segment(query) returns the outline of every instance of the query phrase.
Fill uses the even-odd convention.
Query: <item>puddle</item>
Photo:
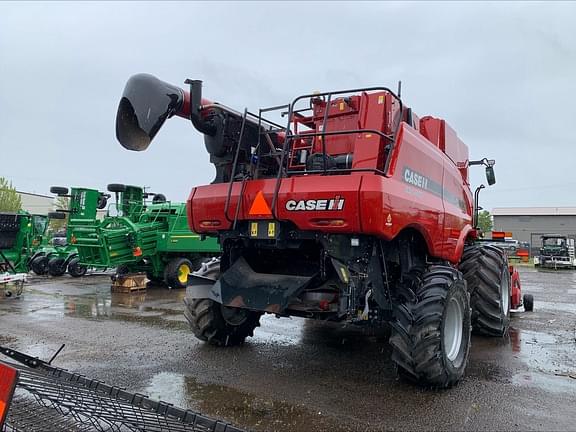
[[[573,335],[566,331],[555,334],[520,329],[511,327],[507,336],[503,338],[495,338],[473,337],[471,357],[467,371],[467,376],[474,376],[485,381],[507,383],[517,386],[527,386],[536,387],[547,391],[576,393],[576,380],[561,375],[567,375],[576,373],[576,342]]]
[[[197,411],[209,416],[226,420],[238,426],[263,431],[332,431],[336,432],[348,430],[338,426],[319,412],[313,412],[302,406],[293,405],[285,401],[277,401],[260,397],[228,387],[214,384],[201,384],[192,377],[174,373],[164,372],[155,375],[143,392],[153,398],[169,402],[181,407]]]
[[[569,393],[576,394],[576,380],[567,376],[561,376],[551,375],[534,372],[527,372],[514,375],[512,382],[513,385],[527,387],[537,387],[544,390],[555,393]]]
[[[25,295],[15,302],[0,302],[0,315],[11,313],[26,315],[28,319],[39,321],[63,317],[103,320],[119,320],[157,326],[166,326],[173,328],[175,323],[180,326],[184,321],[182,301],[185,295],[185,290],[169,290],[164,287],[149,286],[145,292],[131,293],[111,293],[109,278],[105,276],[96,277],[92,276],[78,280],[39,279],[35,285],[27,285]]]

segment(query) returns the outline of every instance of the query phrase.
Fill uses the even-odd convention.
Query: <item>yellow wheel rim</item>
[[[182,284],[186,284],[188,280],[188,277],[191,272],[191,271],[190,267],[186,264],[182,264],[178,269],[178,279]]]

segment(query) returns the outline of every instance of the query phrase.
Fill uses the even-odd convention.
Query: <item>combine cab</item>
[[[174,115],[186,118],[205,136],[205,144],[217,174],[212,184],[193,188],[188,201],[188,222],[193,231],[218,238],[224,251],[215,283],[188,287],[185,314],[197,338],[219,346],[239,345],[252,333],[263,313],[369,325],[390,325],[394,360],[402,377],[432,387],[450,387],[462,377],[468,360],[471,329],[486,335],[503,336],[508,329],[512,280],[505,252],[499,248],[476,241],[477,202],[469,188],[470,165],[485,165],[488,184],[494,184],[493,160],[469,161],[468,149],[445,120],[428,116],[420,118],[390,88],[378,87],[304,95],[283,106],[243,113],[201,98],[201,81],[189,81],[190,93],[148,75],[136,75],[128,81],[118,110],[116,130],[120,144],[131,150],[145,150],[166,119]],[[262,116],[275,110],[287,117],[284,127]]]
[[[563,235],[546,235],[541,237],[542,245],[539,252],[539,255],[534,257],[534,265],[538,267],[558,269],[559,268],[567,268],[571,269],[576,268],[576,261],[574,241],[575,240]]]
[[[182,288],[186,286],[189,274],[201,267],[202,261],[219,254],[220,248],[215,239],[202,240],[198,234],[191,232],[187,224],[185,204],[167,202],[163,194],[154,194],[150,202],[145,200],[153,194],[145,193],[141,187],[119,184],[110,184],[107,189],[115,195],[115,203],[108,206],[108,215],[99,222],[94,219],[84,220],[83,224],[71,217],[69,228],[70,240],[79,251],[79,261],[81,265],[98,268],[117,268],[118,273],[139,272],[146,272],[149,279],[155,282],[162,282],[173,288]]]

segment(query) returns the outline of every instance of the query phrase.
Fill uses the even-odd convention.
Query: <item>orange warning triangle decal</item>
[[[256,215],[261,216],[267,216],[272,215],[271,210],[266,201],[262,192],[263,191],[259,191],[255,198],[249,211],[249,215],[254,216]]]

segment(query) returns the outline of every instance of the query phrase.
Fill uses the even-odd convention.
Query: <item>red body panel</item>
[[[514,309],[518,308],[522,302],[522,297],[520,279],[518,271],[512,266],[508,269],[510,270],[511,280],[511,299],[510,308]]]
[[[282,178],[276,205],[271,216],[250,215],[249,210],[257,194],[262,191],[268,205],[272,205],[276,179],[246,180],[242,195],[240,181],[233,184],[227,214],[225,208],[229,183],[201,186],[193,189],[188,200],[189,224],[193,231],[210,234],[230,230],[238,204],[238,221],[274,218],[291,222],[301,230],[372,235],[389,241],[408,228],[418,230],[427,242],[429,254],[456,263],[460,260],[466,238],[472,234],[472,196],[468,183],[468,149],[444,120],[424,117],[415,128],[403,121],[396,132],[391,155],[386,155],[390,139],[370,131],[378,131],[391,137],[400,114],[398,103],[385,91],[333,100],[325,118],[326,102],[313,99],[313,114],[309,117],[295,117],[294,128],[297,132],[299,124],[313,132],[322,132],[322,123],[326,117],[326,132],[362,129],[366,132],[332,136],[318,136],[295,139],[288,161],[290,169],[304,170],[304,165],[298,161],[298,151],[305,150],[315,154],[324,150],[331,156],[353,154],[352,169],[366,169],[379,171],[360,171],[336,175],[294,175]],[[340,210],[334,203],[344,199]],[[388,156],[390,160],[386,168],[385,161]]]

